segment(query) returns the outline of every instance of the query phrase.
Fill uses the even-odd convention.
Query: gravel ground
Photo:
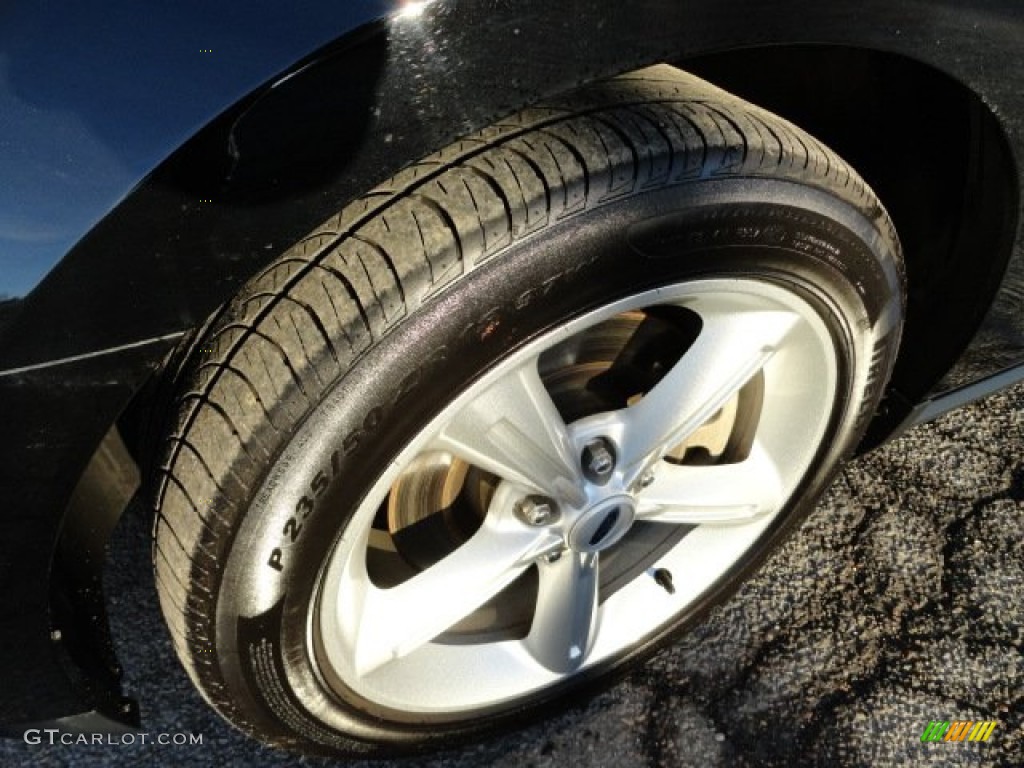
[[[805,526],[741,591],[682,642],[666,650],[613,689],[543,724],[436,758],[388,763],[350,763],[361,768],[465,768],[480,766],[857,766],[866,765],[1017,766],[1024,764],[1024,386],[1020,386],[925,426],[848,466]],[[115,534],[113,563],[109,570],[112,619],[126,673],[125,688],[139,699],[148,732],[202,734],[203,746],[29,746],[15,740],[0,744],[0,765],[130,765],[153,762],[181,765],[329,765],[261,747],[231,729],[203,704],[176,662],[159,615],[148,565],[148,530],[137,516],[127,514]],[[989,743],[922,743],[919,738],[930,720],[998,720]]]

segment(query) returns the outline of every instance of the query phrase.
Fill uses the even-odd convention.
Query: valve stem
[[[655,569],[652,575],[656,583],[664,589],[669,594],[674,594],[676,590],[675,589],[671,572],[667,569],[663,568]]]

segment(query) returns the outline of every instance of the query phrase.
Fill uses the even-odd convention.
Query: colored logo
[[[984,742],[988,740],[997,724],[997,721],[930,721],[921,736],[921,742],[948,741],[946,742],[959,741]]]

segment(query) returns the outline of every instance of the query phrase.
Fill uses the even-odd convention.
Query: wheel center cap
[[[615,544],[624,536],[632,524],[635,514],[634,502],[631,496],[624,494],[606,498],[595,504],[584,512],[570,530],[567,541],[572,550],[578,552],[598,552]]]

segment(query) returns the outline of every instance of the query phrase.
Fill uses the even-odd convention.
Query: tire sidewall
[[[895,354],[903,311],[894,244],[865,213],[816,188],[772,179],[731,179],[699,182],[629,197],[549,226],[516,243],[424,301],[348,370],[280,448],[235,532],[217,594],[215,641],[223,680],[248,720],[284,742],[350,752],[377,751],[370,740],[391,744],[395,750],[428,747],[439,741],[493,729],[557,705],[566,694],[603,683],[650,654],[671,635],[690,629],[712,605],[724,599],[809,512],[840,461],[855,446],[877,404]],[[500,712],[482,712],[470,720],[402,722],[355,696],[342,697],[329,690],[311,656],[310,611],[321,570],[341,532],[371,486],[397,454],[435,414],[490,367],[532,339],[598,307],[653,288],[691,280],[757,276],[796,291],[819,311],[832,333],[840,364],[840,389],[826,436],[805,480],[760,540],[723,578],[668,625],[662,626],[624,653]],[[366,743],[338,735],[341,729]]]

